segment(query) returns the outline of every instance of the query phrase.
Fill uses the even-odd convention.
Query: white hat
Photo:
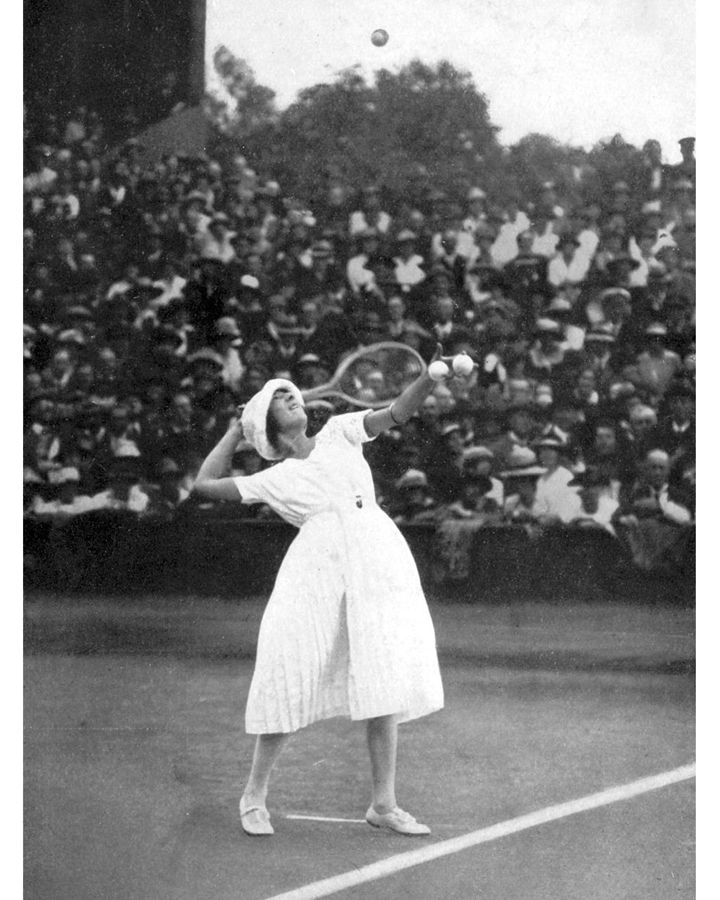
[[[223,316],[215,321],[214,326],[216,334],[225,336],[240,337],[241,333],[238,327],[236,320],[230,316]]]
[[[657,322],[653,322],[647,326],[645,330],[645,334],[651,336],[667,336],[667,327],[663,323]]]
[[[534,465],[537,461],[536,455],[532,449],[519,445],[513,445],[506,458],[506,461],[508,469],[519,468],[523,468]]]
[[[48,472],[48,484],[58,485],[70,482],[80,482],[80,476],[76,467],[61,467]]]
[[[399,490],[404,488],[415,487],[427,487],[428,483],[427,476],[423,471],[410,468],[395,482],[395,488]]]
[[[61,468],[57,474],[57,484],[74,483],[80,483],[80,475],[78,469],[70,466]]]
[[[37,483],[41,484],[45,482],[42,477],[29,466],[25,466],[23,469],[23,484]]]
[[[266,382],[262,389],[255,394],[246,404],[241,416],[241,422],[245,438],[254,446],[259,455],[266,459],[272,460],[281,458],[283,454],[272,446],[268,440],[266,432],[268,410],[275,391],[282,389],[289,390],[299,403],[305,405],[300,389],[287,379],[277,378]]]
[[[495,455],[491,449],[486,446],[478,445],[469,447],[463,450],[462,457],[463,462],[466,462],[478,459],[494,459]]]

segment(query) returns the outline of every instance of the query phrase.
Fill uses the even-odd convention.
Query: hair
[[[268,408],[266,419],[266,436],[269,443],[273,449],[277,451],[279,448],[279,426],[277,421],[274,416],[271,408]]]

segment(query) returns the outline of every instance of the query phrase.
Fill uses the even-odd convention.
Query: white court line
[[[282,894],[274,895],[266,900],[314,900],[334,894],[351,887],[392,875],[403,870],[453,853],[540,825],[592,809],[608,805],[695,777],[695,763],[549,807],[453,838],[389,857],[374,863],[309,884]]]
[[[362,819],[342,818],[317,816],[297,814],[287,814],[284,818],[295,820],[305,820],[323,822],[345,823],[362,824],[366,824],[366,820]]]

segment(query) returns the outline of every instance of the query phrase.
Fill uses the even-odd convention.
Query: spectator
[[[336,261],[332,244],[329,240],[323,239],[313,243],[311,250],[311,267],[299,272],[297,280],[297,294],[301,297],[311,297],[321,293],[330,294],[337,297],[345,294],[345,286],[342,272]]]
[[[481,362],[471,381],[441,386],[401,434],[388,484],[405,468],[435,467],[431,452],[441,426],[461,425],[463,445],[485,443],[503,467],[509,454],[539,433],[564,439],[567,465],[599,459],[615,486],[631,483],[646,452],[661,446],[671,454],[671,482],[676,489],[694,479],[694,416],[671,391],[681,378],[695,384],[695,278],[694,141],[685,141],[685,161],[677,171],[663,166],[661,149],[650,140],[640,155],[614,159],[612,180],[625,182],[609,193],[587,177],[590,167],[578,156],[568,173],[570,189],[561,195],[554,185],[523,195],[499,169],[496,190],[505,193],[502,204],[489,205],[481,190],[436,185],[427,169],[400,197],[370,189],[355,209],[346,202],[353,186],[333,172],[316,211],[284,193],[268,172],[261,180],[238,155],[224,162],[170,153],[157,163],[146,162],[133,142],[101,157],[102,125],[92,111],[75,110],[65,123],[57,117],[27,138],[24,186],[25,315],[24,327],[26,461],[39,478],[62,468],[77,467],[85,490],[96,493],[112,441],[129,440],[151,470],[170,452],[189,484],[195,461],[234,406],[278,370],[294,374],[303,356],[303,377],[331,372],[343,353],[376,338],[402,340],[428,357],[437,330],[450,353],[465,348]],[[528,406],[529,423],[500,432],[497,417],[518,404]],[[115,433],[110,411],[126,409],[132,438]],[[535,335],[537,319],[552,319],[559,327],[553,338]],[[189,428],[170,399],[180,394],[191,404]],[[425,278],[433,243],[442,265]],[[577,285],[568,269],[590,265]],[[388,256],[391,234],[402,238],[393,257]],[[214,323],[230,319],[227,334],[217,335]],[[660,337],[649,347],[647,329]],[[361,250],[349,253],[353,237]]]
[[[567,522],[571,513],[575,491],[567,486],[573,478],[573,473],[561,464],[561,455],[565,447],[557,438],[546,437],[534,443],[540,464],[544,471],[537,479],[535,508],[539,520],[545,523],[558,522]]]
[[[634,460],[638,464],[644,459],[649,449],[657,445],[658,438],[657,433],[658,416],[656,411],[653,407],[638,401],[631,408],[628,416],[629,427],[624,431]]]
[[[229,229],[229,219],[227,215],[218,212],[212,216],[204,229],[197,232],[195,236],[195,245],[200,259],[214,261],[225,265],[233,261],[236,257],[236,252],[232,242],[237,233]]]
[[[517,447],[508,458],[508,468],[499,473],[504,485],[504,494],[503,517],[506,522],[514,524],[529,524],[538,522],[540,514],[536,500],[537,480],[546,470],[542,467],[537,465],[535,453],[528,448]]]
[[[573,398],[566,399],[561,396],[557,401],[546,407],[544,411],[547,421],[539,430],[538,439],[550,438],[551,440],[558,441],[562,446],[561,461],[563,465],[567,465],[577,457],[579,448],[580,432],[583,426],[585,417]]]
[[[149,493],[150,500],[146,510],[149,514],[156,515],[167,518],[171,517],[180,504],[188,498],[189,494],[188,490],[181,485],[182,472],[176,461],[166,457],[161,460],[156,473],[157,481],[157,489]]]
[[[469,191],[467,197],[467,215],[462,224],[462,230],[474,236],[478,228],[487,222],[486,202],[487,198],[486,194],[480,187],[472,187]]]
[[[94,510],[126,510],[137,513],[144,513],[149,503],[149,497],[140,486],[137,465],[137,459],[133,457],[116,457],[110,465],[107,477],[107,488],[90,498],[90,508]]]
[[[409,229],[403,229],[397,236],[398,255],[393,259],[395,277],[403,293],[408,293],[413,288],[424,281],[426,277],[423,257],[415,252],[415,244],[418,236]]]
[[[350,258],[347,264],[346,275],[351,291],[356,295],[360,295],[363,291],[370,292],[375,288],[375,275],[366,265],[377,252],[379,246],[378,233],[374,228],[369,227],[358,233],[360,252]]]
[[[539,207],[535,211],[532,223],[529,230],[533,237],[531,247],[532,252],[548,260],[553,258],[559,245],[560,237],[559,233],[556,229],[556,216],[552,209]]]
[[[535,423],[534,417],[528,405],[522,405],[510,409],[506,415],[504,434],[502,438],[493,449],[501,465],[507,466],[512,453],[515,447],[528,448],[534,435]]]
[[[396,499],[393,512],[393,520],[398,524],[422,523],[433,522],[436,515],[436,503],[429,489],[427,476],[421,470],[409,469],[395,483]]]
[[[140,457],[141,427],[138,422],[133,422],[128,407],[124,405],[117,405],[110,410],[107,428],[102,429],[96,439],[96,451],[98,455],[110,459],[116,457]]]
[[[49,365],[42,373],[42,385],[48,393],[56,396],[67,389],[72,379],[75,368],[71,352],[67,349],[59,349],[54,353]]]
[[[454,294],[463,290],[468,263],[468,256],[460,252],[458,231],[446,229],[434,236],[432,245],[433,259],[433,271],[446,273],[449,282],[449,286]]]
[[[184,297],[184,291],[188,280],[179,274],[176,261],[170,257],[166,257],[162,262],[158,279],[152,282],[152,286],[159,292],[150,304],[153,309],[159,309],[173,301]]]
[[[619,534],[627,543],[637,566],[646,571],[674,571],[681,565],[685,550],[685,538],[679,529],[691,524],[690,498],[679,489],[669,484],[670,458],[664,450],[653,449],[646,455],[637,481],[621,495],[620,506],[615,512],[613,522]]]
[[[31,511],[36,515],[46,515],[54,518],[74,516],[88,511],[93,508],[91,497],[78,493],[81,479],[80,474],[75,467],[65,466],[49,474],[49,483],[57,487],[57,497],[46,502],[36,495],[32,504]]]
[[[556,254],[551,259],[548,265],[547,280],[550,285],[556,288],[563,287],[567,284],[577,284],[583,281],[588,273],[589,261],[587,257],[579,252],[580,242],[574,235],[564,234],[559,237],[556,247]]]
[[[562,329],[559,323],[553,319],[544,317],[537,319],[535,326],[535,339],[528,351],[528,374],[537,379],[552,377],[562,370],[565,359],[566,351],[563,340]]]
[[[669,484],[670,464],[670,457],[664,450],[654,449],[646,454],[638,479],[621,498],[621,507],[618,512],[618,521],[624,525],[634,524],[643,519],[650,519],[669,522],[678,525],[688,524],[691,520],[689,497],[681,495]]]
[[[678,142],[682,158],[682,160],[674,169],[674,175],[689,179],[694,187],[696,161],[695,158],[695,147],[696,139],[693,137],[683,137]]]
[[[618,502],[612,495],[611,488],[606,475],[600,471],[587,468],[584,472],[576,474],[569,486],[577,489],[576,500],[570,503],[566,523],[573,526],[587,528],[603,528],[615,537],[615,531],[612,523],[613,517],[618,507]]]
[[[592,327],[584,334],[583,347],[578,356],[572,359],[579,369],[592,371],[595,379],[595,383],[601,394],[606,393],[610,385],[617,375],[617,364],[613,355],[613,350],[616,340],[611,326],[603,325],[597,325]]]
[[[492,475],[495,460],[495,456],[492,450],[484,446],[470,446],[463,450],[462,458],[464,477],[469,475],[480,476],[488,479],[488,489],[483,496],[493,501],[499,509],[502,509],[504,498],[503,482],[498,478]]]
[[[400,294],[388,298],[387,309],[388,319],[385,323],[383,339],[390,340],[417,346],[423,341],[432,340],[431,334],[424,329],[412,318],[408,315],[406,305]]]
[[[172,397],[163,444],[163,448],[167,456],[184,466],[188,460],[192,452],[198,450],[199,436],[195,426],[192,398],[185,393],[177,393]]]
[[[645,330],[645,349],[638,353],[634,364],[627,369],[625,374],[628,379],[639,388],[646,388],[662,396],[670,382],[679,372],[681,365],[681,361],[677,353],[666,348],[665,341],[667,334],[667,327],[661,323],[652,323]]]
[[[630,449],[619,433],[618,425],[612,419],[599,419],[592,425],[591,442],[583,454],[585,467],[594,470],[608,483],[611,494],[616,500],[619,496],[621,485],[626,484],[634,478],[635,468]]]
[[[684,468],[694,464],[696,443],[695,424],[695,391],[692,385],[682,382],[678,382],[670,386],[664,397],[668,410],[667,415],[661,420],[657,433],[658,446],[669,454],[672,466],[679,465]]]
[[[653,138],[645,142],[643,149],[642,169],[639,178],[638,190],[641,195],[653,199],[659,197],[666,191],[668,175],[666,168],[662,163],[662,149],[660,143]]]
[[[349,233],[351,237],[357,236],[370,229],[381,235],[386,235],[389,231],[392,221],[390,215],[381,208],[379,188],[375,185],[370,185],[363,189],[361,208],[351,214],[349,224]]]
[[[53,469],[58,468],[61,456],[61,438],[55,421],[56,407],[54,402],[45,395],[37,398],[31,405],[30,416],[30,424],[25,433],[24,448],[31,469],[43,475]]]
[[[498,522],[500,517],[500,507],[495,500],[488,496],[493,487],[489,478],[483,475],[467,472],[461,484],[458,498],[443,508],[441,515],[443,522],[450,520],[458,520],[483,525]]]
[[[547,258],[533,250],[535,235],[532,231],[523,231],[517,237],[517,255],[504,266],[503,273],[512,298],[519,304],[526,317],[536,313],[536,305],[533,301],[536,296],[544,297],[547,290]]]
[[[239,350],[243,343],[241,333],[234,318],[228,316],[219,318],[215,323],[214,351],[222,358],[222,365],[221,376],[223,383],[233,391],[238,391],[245,369]]]
[[[436,283],[440,282],[438,290],[444,292],[434,297],[433,308],[433,315],[431,320],[430,329],[436,340],[448,345],[455,340],[464,340],[468,333],[457,320],[455,300],[445,291],[446,278],[441,275],[439,280],[436,272],[435,279]]]

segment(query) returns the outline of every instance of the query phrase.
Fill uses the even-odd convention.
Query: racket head
[[[370,345],[352,353],[340,363],[332,380],[327,385],[303,391],[305,402],[323,397],[340,397],[355,406],[373,409],[386,407],[427,370],[426,364],[416,350],[402,343],[387,341]]]

